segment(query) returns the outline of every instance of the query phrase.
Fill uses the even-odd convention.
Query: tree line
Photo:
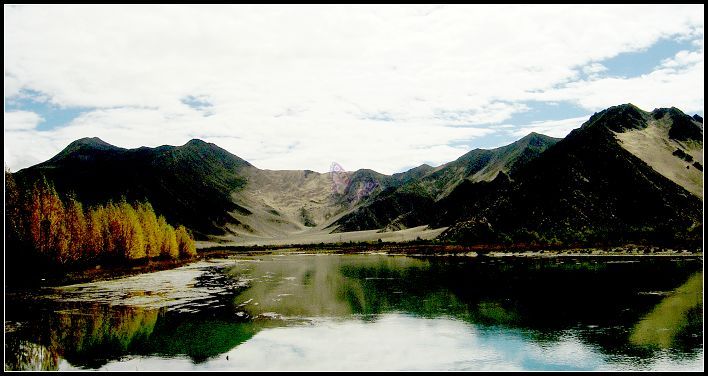
[[[11,248],[13,252],[23,252],[22,258],[34,258],[53,264],[92,264],[98,262],[147,259],[169,259],[190,258],[196,256],[195,242],[190,232],[182,225],[174,227],[166,222],[164,216],[156,214],[150,202],[128,203],[124,198],[120,201],[85,208],[72,193],[62,200],[54,187],[45,180],[34,183],[31,189],[19,190],[11,174],[6,172],[6,246]]]

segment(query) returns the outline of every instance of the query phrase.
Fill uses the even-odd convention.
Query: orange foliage
[[[64,264],[80,262],[85,263],[105,259],[129,260],[161,257],[170,259],[189,258],[196,256],[194,239],[186,228],[180,225],[176,230],[168,224],[163,216],[156,214],[148,202],[131,205],[124,200],[116,204],[111,202],[84,210],[83,205],[71,195],[64,203],[53,187],[45,181],[41,184],[35,184],[25,201],[13,198],[13,211],[5,213],[11,219],[12,238],[25,242],[41,257],[49,261]]]
[[[191,235],[188,231],[184,226],[180,225],[176,230],[176,239],[178,244],[179,252],[180,257],[185,258],[191,258],[196,256],[196,247],[195,242]]]

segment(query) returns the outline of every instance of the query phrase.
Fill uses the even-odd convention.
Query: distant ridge
[[[18,183],[29,184],[43,176],[52,181],[60,192],[73,192],[88,204],[121,199],[149,201],[173,223],[185,224],[201,238],[238,243],[239,239],[286,239],[293,234],[343,232],[366,230],[392,231],[424,225],[448,228],[440,238],[473,243],[517,241],[563,242],[584,241],[702,241],[703,145],[703,124],[700,115],[688,116],[675,107],[644,111],[630,103],[599,111],[562,140],[533,132],[506,146],[489,150],[477,148],[442,166],[421,165],[391,176],[367,169],[335,174],[292,170],[262,170],[214,144],[194,138],[181,146],[127,149],[113,146],[96,137],[77,139],[50,160],[17,172]]]

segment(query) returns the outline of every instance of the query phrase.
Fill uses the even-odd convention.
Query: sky
[[[14,171],[48,160],[77,138],[96,137],[119,147],[182,145],[194,137],[212,142],[262,169],[308,169],[326,173],[334,161],[349,171],[367,167],[389,175],[425,163],[435,166],[454,160],[469,150],[506,145],[533,131],[562,138],[596,112],[613,105],[632,103],[645,110],[674,106],[689,114],[704,115],[704,5],[455,5],[301,6],[53,5],[4,6],[4,168]]]

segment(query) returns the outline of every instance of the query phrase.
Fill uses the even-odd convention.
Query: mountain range
[[[335,166],[330,174],[304,170],[262,170],[216,145],[195,139],[181,146],[128,149],[119,148],[94,137],[74,141],[52,159],[14,173],[19,184],[28,184],[43,177],[53,182],[59,192],[72,192],[88,205],[121,199],[148,201],[172,223],[185,224],[202,240],[236,244],[279,239],[284,242],[308,239],[313,242],[359,231],[384,234],[412,228],[436,228],[440,239],[473,243],[546,241],[553,242],[651,241],[660,242],[702,241],[703,202],[703,119],[696,114],[692,117],[675,108],[662,108],[646,112],[629,103],[600,111],[563,139],[532,133],[511,144],[494,149],[475,149],[450,162],[436,167],[422,165],[402,173],[387,175],[368,169],[346,172]]]

